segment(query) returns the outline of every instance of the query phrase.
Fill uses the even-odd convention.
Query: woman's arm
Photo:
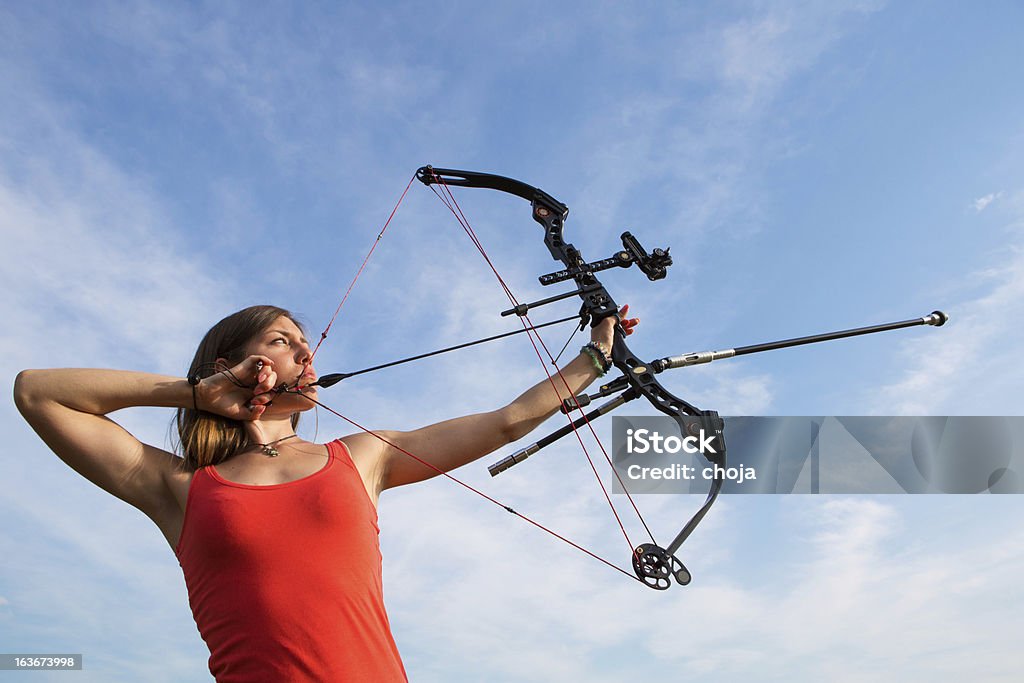
[[[105,415],[120,409],[136,406],[184,407],[192,405],[192,390],[186,380],[137,372],[89,369],[24,370],[17,377],[14,388],[15,403],[26,420],[49,447],[70,467],[96,485],[137,508],[154,519],[165,514],[173,500],[164,476],[181,461],[170,453],[142,443]]]
[[[168,452],[141,442],[106,415],[121,409],[140,406],[183,408],[193,406],[194,396],[202,408],[239,419],[252,419],[263,411],[262,407],[250,409],[245,406],[255,392],[267,391],[270,379],[252,388],[239,388],[220,375],[205,379],[197,388],[197,395],[185,379],[139,372],[96,369],[23,370],[15,379],[14,401],[26,420],[49,447],[70,467],[99,487],[139,509],[156,521],[171,512],[177,504],[168,486],[170,476],[181,471],[181,459]],[[231,370],[239,375],[251,370],[262,357],[253,356]]]
[[[359,434],[345,438],[353,452],[378,452],[380,465],[378,469],[381,489],[417,482],[438,475],[437,470],[422,464],[402,452],[407,451],[442,471],[446,472],[478,459],[527,435],[558,410],[563,400],[580,393],[599,376],[591,356],[581,354],[560,371],[566,382],[554,374],[552,383],[546,379],[532,387],[506,406],[497,410],[452,419],[409,432],[382,432],[378,434],[390,443],[383,443],[371,435]],[[610,349],[616,317],[609,317],[592,330],[592,339]],[[628,333],[637,321],[623,321]]]

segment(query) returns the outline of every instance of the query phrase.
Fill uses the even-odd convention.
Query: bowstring
[[[549,371],[538,346],[542,348],[553,366],[567,393],[572,397],[571,401],[580,412],[591,434],[598,445],[606,461],[622,485],[622,481],[617,472],[603,444],[586,414],[576,400],[575,395],[543,339],[535,329],[527,314],[523,314],[520,318],[537,356],[554,391],[558,395],[553,373]],[[519,302],[500,274],[497,270],[454,196],[450,188],[438,174],[434,173],[435,184],[429,186],[458,221],[491,270],[514,307],[519,306]],[[571,415],[567,412],[567,417],[598,484],[627,543],[630,553],[637,554],[637,546],[633,544],[622,520],[598,472],[595,464]],[[623,485],[623,490],[642,525],[653,543],[657,544],[649,527],[627,488]],[[439,192],[437,187],[442,187],[443,191]]]
[[[330,330],[372,255],[380,242],[408,192],[417,175],[413,174],[372,245],[336,309],[322,333],[315,347],[304,366],[308,367],[312,364],[317,352],[328,336]]]

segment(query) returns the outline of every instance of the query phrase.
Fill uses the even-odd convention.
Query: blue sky
[[[1020,4],[894,3],[389,3],[35,3],[0,5],[0,223],[5,329],[0,372],[9,382],[25,367],[98,366],[182,374],[201,335],[214,321],[247,304],[271,302],[291,308],[319,333],[415,168],[425,164],[500,173],[539,186],[572,207],[565,235],[591,260],[611,255],[626,228],[649,247],[670,245],[677,264],[658,284],[623,269],[602,279],[644,321],[630,344],[643,357],[719,348],[948,311],[951,324],[727,361],[663,376],[669,388],[698,405],[732,415],[1021,415],[1020,317],[1024,310],[1024,102]],[[1024,663],[1017,643],[1024,547],[1019,497],[902,496],[870,497],[749,496],[723,499],[682,551],[695,582],[663,593],[647,591],[441,481],[386,494],[381,505],[386,593],[395,634],[413,681],[623,680],[638,669],[695,680],[1010,680]],[[39,442],[8,403],[0,408],[8,457],[0,492],[0,643],[5,651],[83,652],[87,668],[77,680],[206,681],[206,653],[190,615],[177,561],[148,519],[77,477]],[[415,186],[406,199],[317,359],[320,372],[357,369],[405,354],[509,329],[502,294],[454,221],[428,190]],[[323,393],[325,402],[364,424],[399,430],[502,404],[544,375],[521,339],[351,380]],[[492,482],[482,463],[465,468],[465,478],[613,558],[623,545],[575,449],[565,443]],[[535,276],[554,269],[523,201],[478,189],[457,196],[497,266],[521,300],[543,296]],[[658,534],[673,535],[700,499],[647,495],[639,504]],[[143,440],[166,446],[169,413],[138,409],[117,417]],[[348,425],[321,411],[315,435],[323,441],[349,432]]]

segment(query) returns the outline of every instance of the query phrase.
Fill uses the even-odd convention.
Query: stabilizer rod
[[[715,351],[697,352],[668,357],[653,361],[650,365],[656,373],[667,369],[683,367],[706,363],[721,359],[814,343],[816,343],[921,325],[942,326],[950,319],[943,311],[936,310],[929,315],[913,319],[796,338]]]

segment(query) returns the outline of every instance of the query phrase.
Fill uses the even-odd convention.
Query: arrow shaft
[[[311,385],[327,388],[347,378],[441,354],[500,339],[533,330],[540,329],[569,321],[579,319],[577,314],[531,327],[524,328],[432,351],[347,373],[333,373],[322,376],[319,380]]]

